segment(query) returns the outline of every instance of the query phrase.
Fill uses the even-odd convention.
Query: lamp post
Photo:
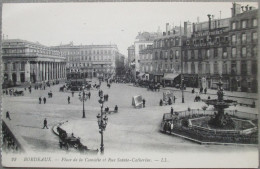
[[[180,27],[180,50],[181,64],[181,81],[182,95],[182,103],[184,103],[184,90],[183,92],[184,85],[183,82],[184,81],[183,77],[184,79],[183,74],[183,63],[182,48],[182,38],[181,29],[181,25]]]
[[[100,100],[99,101],[101,108],[101,116],[99,113],[97,116],[99,129],[100,129],[99,133],[101,134],[101,141],[100,148],[101,154],[104,154],[104,150],[103,135],[103,131],[105,130],[107,123],[108,119],[105,115],[105,117],[103,117],[103,103],[105,102],[103,96],[100,96]]]
[[[83,114],[82,118],[85,118],[85,110],[84,103],[87,99],[86,94],[84,90],[85,89],[83,85],[82,90],[82,97],[81,95],[80,99],[83,103]]]

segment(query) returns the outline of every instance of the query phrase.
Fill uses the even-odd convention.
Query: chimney
[[[188,24],[187,22],[184,22],[184,36],[187,36],[187,30],[188,32],[187,28]]]
[[[250,5],[245,6],[246,11],[248,11],[248,7]]]
[[[207,15],[209,19],[208,25],[209,23],[209,32],[211,29],[211,15],[209,14]]]
[[[166,35],[168,33],[169,29],[169,23],[166,23]]]
[[[194,33],[195,31],[195,23],[192,23],[192,27]]]
[[[232,17],[236,16],[236,15],[241,13],[241,8],[242,8],[240,4],[234,3],[233,2],[233,7],[231,8],[232,14],[231,15]]]

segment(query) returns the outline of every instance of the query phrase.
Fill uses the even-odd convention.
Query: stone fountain
[[[234,125],[233,120],[224,114],[224,109],[225,109],[232,105],[236,105],[237,103],[236,101],[230,100],[224,100],[224,94],[222,86],[224,84],[220,81],[217,83],[218,89],[217,96],[219,97],[216,99],[212,99],[204,100],[204,102],[208,105],[213,105],[214,107],[217,111],[217,114],[215,111],[215,115],[209,122],[209,124],[217,128],[223,128],[227,127],[230,128],[234,127]]]

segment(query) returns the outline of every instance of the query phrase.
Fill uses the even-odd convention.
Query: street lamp
[[[86,94],[84,89],[85,89],[83,85],[82,90],[82,97],[81,95],[80,99],[83,103],[83,114],[82,118],[85,118],[85,110],[84,103],[87,99]]]
[[[99,101],[101,108],[101,116],[99,113],[97,116],[99,129],[100,129],[99,133],[101,134],[101,141],[100,148],[101,154],[104,154],[104,150],[103,135],[103,131],[105,130],[107,123],[108,119],[107,116],[103,117],[103,103],[105,102],[103,96],[100,96],[100,100]]]

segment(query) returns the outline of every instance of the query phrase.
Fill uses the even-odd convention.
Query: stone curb
[[[173,132],[169,133],[171,132],[165,131],[169,134],[183,138],[187,140],[189,140],[193,142],[198,143],[202,145],[229,145],[238,146],[236,145],[242,146],[240,145],[245,146],[258,146],[258,144],[248,144],[232,143],[228,143],[212,142],[203,142],[196,139],[195,139],[185,136],[178,134],[177,134]]]

